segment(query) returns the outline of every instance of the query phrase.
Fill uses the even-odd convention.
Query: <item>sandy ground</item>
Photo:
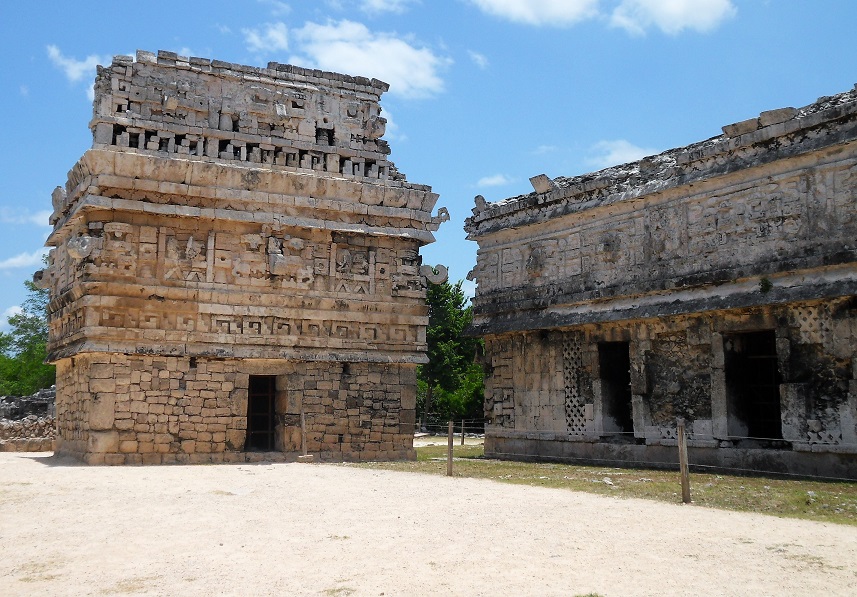
[[[465,479],[317,464],[214,465],[110,468],[74,466],[40,454],[0,453],[0,595],[512,595],[695,595],[857,595],[857,528],[675,505]]]

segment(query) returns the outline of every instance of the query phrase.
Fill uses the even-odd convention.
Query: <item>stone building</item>
[[[435,240],[432,233],[448,216],[445,209],[431,216],[438,197],[426,186],[409,183],[390,161],[378,99],[389,86],[381,81],[271,63],[264,69],[161,52],[115,57],[109,67],[99,67],[95,87],[92,146],[69,172],[67,184],[53,193],[51,266],[36,277],[51,290],[49,360],[57,365],[57,451],[94,463],[220,462],[259,458],[253,452],[280,452],[282,459],[296,458],[305,450],[326,460],[412,459],[417,364],[425,362],[425,282],[439,274],[421,264],[420,247]]]
[[[533,177],[534,192],[487,205],[480,196],[465,228],[478,244],[473,333],[484,336],[486,345],[486,454],[512,458],[542,457],[599,462],[675,463],[677,418],[686,419],[692,464],[857,478],[857,89],[800,108],[771,110],[749,120],[723,127],[723,135],[631,163],[572,178]]]

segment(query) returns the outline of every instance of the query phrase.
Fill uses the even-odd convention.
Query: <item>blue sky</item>
[[[426,262],[448,264],[452,280],[463,279],[475,263],[476,245],[466,240],[461,227],[479,193],[491,202],[532,190],[527,178],[537,174],[576,175],[718,135],[722,125],[750,118],[764,110],[805,104],[851,88],[857,81],[857,3],[852,0],[272,0],[118,3],[77,0],[70,2],[4,2],[0,8],[1,157],[0,168],[0,326],[24,299],[23,283],[39,265],[50,209],[50,193],[90,144],[91,90],[96,64],[109,64],[112,55],[159,49],[253,65],[274,61],[379,78],[392,84],[383,101],[393,162],[413,182],[432,185],[453,217],[437,234],[437,242],[423,249]]]

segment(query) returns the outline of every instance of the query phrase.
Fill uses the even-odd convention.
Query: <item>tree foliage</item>
[[[427,330],[427,339],[429,363],[418,367],[418,406],[421,416],[421,427],[425,428],[427,414],[436,414],[443,420],[451,418],[482,418],[483,375],[481,366],[473,362],[482,340],[464,336],[464,332],[472,319],[472,308],[463,292],[460,281],[454,284],[429,285],[427,292],[427,301],[429,308],[429,322]]]
[[[28,295],[22,306],[22,312],[8,318],[10,332],[0,332],[0,395],[29,395],[42,388],[48,387],[55,383],[55,367],[44,363],[48,336],[47,307],[50,291],[37,288],[32,282],[26,281],[25,285],[28,291]]]

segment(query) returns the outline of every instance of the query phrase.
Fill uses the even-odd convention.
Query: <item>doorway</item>
[[[771,330],[724,335],[725,376],[728,405],[728,435],[737,439],[766,440],[782,440],[780,392],[781,377],[778,364],[775,332]]]
[[[275,443],[276,415],[275,405],[276,393],[276,376],[249,375],[248,398],[247,431],[245,446],[245,451],[273,451]]]
[[[603,429],[606,433],[633,434],[632,398],[630,368],[630,342],[599,342],[598,347],[600,379],[601,380],[602,418]],[[629,434],[626,439],[633,439]]]

